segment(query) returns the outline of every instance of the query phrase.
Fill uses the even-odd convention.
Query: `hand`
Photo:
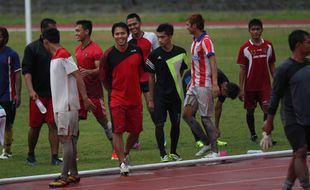
[[[218,85],[213,85],[212,88],[212,93],[213,97],[217,97],[220,93],[220,90]]]
[[[239,97],[240,101],[244,101],[244,91],[240,89]]]
[[[154,112],[154,104],[153,100],[149,100],[148,103],[147,107],[148,106],[149,113],[150,112]]]
[[[36,92],[34,91],[33,91],[29,92],[29,94],[30,98],[34,101],[39,98],[38,97],[38,96]]]
[[[262,138],[260,142],[260,145],[263,150],[267,150],[269,148],[273,145],[272,143],[272,139],[271,134],[267,135],[268,134],[264,131],[262,134],[263,137]]]
[[[92,110],[96,109],[96,107],[93,103],[89,98],[88,98],[84,100],[84,103],[85,109],[89,111]]]
[[[79,69],[82,77],[84,77],[90,75],[90,71],[81,67],[79,68],[81,69]]]
[[[16,109],[17,108],[20,106],[21,101],[20,100],[20,96],[14,96],[13,102]]]

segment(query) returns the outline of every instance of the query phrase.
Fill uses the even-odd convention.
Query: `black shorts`
[[[172,125],[178,125],[179,121],[180,123],[181,105],[181,101],[179,97],[177,97],[174,99],[172,101],[170,97],[168,101],[164,96],[155,96],[154,99],[154,114],[153,116],[155,125],[159,124],[163,124],[166,120],[167,116],[167,112],[169,112],[169,114],[170,120]]]
[[[6,126],[12,126],[14,122],[15,118],[16,111],[16,107],[13,103],[12,101],[7,101],[5,102],[0,102],[0,104],[4,109],[6,113]]]
[[[291,125],[285,126],[284,128],[286,136],[294,152],[298,149],[302,147],[303,147],[306,143],[308,147],[308,151],[310,151],[310,126],[304,126],[297,124],[293,124]]]

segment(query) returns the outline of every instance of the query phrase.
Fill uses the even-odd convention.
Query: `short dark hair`
[[[127,15],[126,21],[129,19],[136,18],[140,23],[141,21],[141,20],[140,16],[136,13],[131,13]]]
[[[40,24],[41,30],[43,29],[44,30],[48,28],[50,24],[56,25],[56,21],[50,18],[46,18],[42,20]]]
[[[172,25],[168,23],[162,23],[164,24],[160,24],[157,28],[156,31],[159,32],[165,32],[166,35],[171,36],[172,36],[174,32],[174,28],[173,25]]]
[[[59,31],[55,28],[51,28],[44,30],[42,34],[43,39],[47,39],[50,43],[53,43],[58,44],[60,41],[60,35]]]
[[[263,26],[262,21],[256,18],[255,18],[251,20],[250,19],[248,26],[249,31],[250,29],[250,28],[254,26],[258,26],[263,29]]]
[[[92,32],[92,22],[89,20],[78,20],[76,23],[76,25],[82,25],[82,28],[85,30],[89,30],[89,36],[91,36]]]
[[[0,34],[1,32],[4,39],[4,45],[6,45],[8,43],[9,39],[9,35],[8,30],[4,27],[0,27]]]
[[[128,24],[126,24],[123,22],[117,22],[119,23],[114,23],[112,27],[112,36],[114,36],[115,29],[118,27],[123,28],[127,31],[127,34],[129,34],[129,29],[127,25]]]
[[[205,21],[202,16],[201,14],[196,13],[191,15],[187,18],[186,22],[187,21],[189,21],[189,22],[191,25],[196,24],[197,28],[202,31],[204,30],[204,25]]]
[[[234,83],[230,82],[228,82],[226,88],[227,86],[227,92],[228,96],[226,96],[232,99],[235,99],[238,95],[240,91],[240,89],[238,85]]]
[[[290,50],[293,51],[295,50],[297,43],[302,43],[305,39],[306,37],[310,37],[309,33],[303,30],[295,30],[289,35],[288,39]]]

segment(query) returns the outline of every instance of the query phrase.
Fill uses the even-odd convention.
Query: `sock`
[[[287,179],[286,179],[282,187],[282,190],[291,190],[294,184],[294,183],[290,181]]]
[[[155,127],[155,134],[157,143],[160,153],[161,157],[165,156],[167,154],[165,150],[164,143],[165,139],[164,134],[164,125],[162,124],[157,124]]]
[[[255,128],[255,121],[254,114],[253,112],[255,111],[247,111],[246,118],[247,124],[251,134],[251,136],[256,135]]]
[[[61,176],[66,178],[67,177],[69,172],[72,167],[73,150],[73,144],[72,139],[67,139],[62,143],[63,147],[63,167]]]

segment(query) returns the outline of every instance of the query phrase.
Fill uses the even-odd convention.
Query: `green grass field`
[[[61,166],[53,166],[49,165],[50,159],[50,150],[47,138],[47,125],[42,126],[40,138],[36,150],[36,155],[38,163],[35,167],[31,167],[26,164],[27,149],[28,115],[28,95],[25,87],[22,88],[22,105],[18,110],[14,127],[13,158],[6,160],[0,160],[0,178],[55,173],[61,172]],[[84,170],[105,168],[118,166],[118,161],[110,161],[111,151],[111,147],[104,134],[103,130],[96,122],[93,116],[89,114],[89,120],[79,122],[81,130],[78,147],[78,155],[80,159],[78,163],[79,170]],[[226,150],[229,155],[243,154],[250,149],[259,149],[259,145],[250,141],[245,119],[245,111],[243,108],[243,103],[238,100],[233,101],[228,98],[224,105],[221,123],[222,139],[228,142],[228,146],[224,147],[220,147],[220,150]],[[218,67],[223,70],[232,81],[238,83],[239,68],[235,63],[239,47],[244,42],[249,39],[249,35],[246,29],[237,29],[210,29],[208,31],[212,38],[215,45]],[[134,150],[131,153],[131,163],[133,165],[159,162],[159,153],[156,143],[154,133],[154,127],[149,117],[148,113],[144,110],[144,130],[141,135],[142,150],[138,151]],[[276,64],[279,64],[290,55],[287,42],[287,36],[295,28],[265,28],[263,36],[264,38],[272,41],[276,52],[277,60]],[[185,159],[195,159],[194,154],[199,150],[195,146],[194,140],[188,126],[182,120],[181,125],[181,134],[178,146],[178,153]],[[278,114],[276,118],[276,128],[273,134],[278,143],[269,151],[290,149],[283,133]],[[25,38],[24,33],[18,32],[11,32],[10,37],[9,46],[18,51],[21,60],[23,56],[23,50],[25,46]],[[191,42],[191,37],[185,29],[176,30],[173,40],[175,44],[184,47],[188,52]],[[113,44],[113,40],[110,32],[104,31],[94,31],[93,36],[93,40],[97,42],[105,49]],[[74,40],[74,32],[61,32],[61,43],[65,47],[74,55],[74,47],[79,44]],[[263,118],[261,110],[258,108],[255,113],[256,119],[256,127],[259,138]],[[167,122],[165,128],[167,139],[167,151],[169,151],[170,144],[169,137],[170,123]],[[34,33],[34,39],[40,34]],[[310,31],[310,27],[302,29]]]

